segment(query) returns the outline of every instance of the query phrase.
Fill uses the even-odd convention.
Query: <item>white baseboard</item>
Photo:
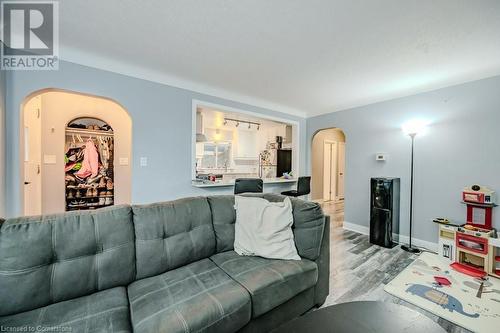
[[[344,200],[342,199],[338,199],[326,201],[323,199],[312,199],[311,201],[321,204],[325,203],[326,204],[335,204],[344,203]]]
[[[415,238],[412,237],[412,242],[415,246],[429,250],[437,253],[438,248],[438,244],[431,242]],[[366,235],[369,235],[369,227],[364,226],[344,221],[343,226],[344,229]],[[405,235],[398,235],[394,234],[393,236],[394,240],[401,244],[407,244],[409,241],[409,237]]]
[[[369,229],[368,227],[344,221],[343,224],[343,228],[347,230],[359,233],[366,235],[369,235]]]

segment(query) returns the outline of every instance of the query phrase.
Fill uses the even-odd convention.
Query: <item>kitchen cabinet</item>
[[[276,142],[276,137],[279,136],[283,137],[285,139],[287,135],[287,133],[286,126],[284,125],[280,126],[276,126],[271,128],[268,128],[266,131],[266,135],[267,141],[272,142]]]
[[[256,131],[248,130],[240,130],[240,128],[237,132],[235,148],[235,152],[234,159],[258,160],[259,153],[257,143],[257,135]]]
[[[203,142],[197,142],[196,145],[196,158],[199,159],[203,158],[204,152],[204,148],[205,143]]]

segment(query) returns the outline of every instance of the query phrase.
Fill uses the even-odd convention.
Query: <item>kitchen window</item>
[[[200,165],[197,167],[200,169],[224,169],[230,167],[231,151],[231,142],[204,142],[202,143],[197,143],[197,152],[201,153],[199,156]]]

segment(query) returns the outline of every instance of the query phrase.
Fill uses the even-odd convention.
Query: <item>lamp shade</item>
[[[426,121],[414,119],[416,120],[411,120],[404,124],[403,124],[402,128],[403,132],[407,135],[414,136],[423,132],[424,132],[425,129],[427,125]]]

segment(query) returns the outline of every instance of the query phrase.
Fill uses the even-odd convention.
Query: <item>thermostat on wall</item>
[[[386,161],[387,159],[387,154],[383,153],[376,153],[376,160],[379,161]]]

